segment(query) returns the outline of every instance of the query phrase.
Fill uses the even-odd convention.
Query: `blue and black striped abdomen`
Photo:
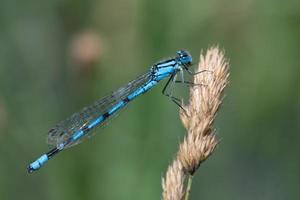
[[[137,89],[147,84],[151,79],[151,74],[150,72],[143,75],[132,81],[125,86],[117,90],[111,94],[97,101],[93,104],[89,106],[82,109],[81,111],[74,114],[70,117],[63,121],[59,123],[48,132],[47,143],[53,146],[61,146],[64,148],[72,146],[78,144],[81,140],[87,136],[91,136],[91,130],[97,126],[101,126],[105,125],[109,118],[110,118],[114,115],[129,102],[134,98],[129,98],[129,95],[134,93]]]

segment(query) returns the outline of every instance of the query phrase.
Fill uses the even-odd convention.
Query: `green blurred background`
[[[97,99],[131,80],[148,69],[150,65],[163,58],[174,55],[177,49],[189,49],[197,62],[200,50],[217,44],[224,50],[231,66],[230,86],[226,89],[226,97],[215,124],[221,142],[214,155],[204,163],[196,174],[192,188],[191,199],[298,199],[300,192],[300,160],[299,155],[300,133],[300,100],[299,83],[300,67],[299,63],[300,29],[300,1],[248,0],[243,1],[233,0],[189,0],[185,1],[133,0],[129,1],[115,0],[57,0],[47,1],[29,0],[25,1],[1,0],[0,7],[0,200],[35,199],[93,200],[100,199],[135,199],[152,200],[161,198],[161,179],[173,157],[185,132],[180,122],[177,107],[161,94],[163,83],[133,102],[105,128],[97,131],[97,137],[62,153],[37,172],[29,175],[26,171],[27,164],[48,150],[45,140],[47,132],[53,125]]]

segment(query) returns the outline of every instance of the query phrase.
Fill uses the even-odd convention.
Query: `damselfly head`
[[[178,51],[177,52],[177,59],[179,63],[180,61],[180,65],[181,64],[188,67],[189,66],[191,65],[192,61],[192,57],[190,53],[188,51],[184,50],[180,50]]]

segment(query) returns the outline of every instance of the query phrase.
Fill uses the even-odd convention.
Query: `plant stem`
[[[191,189],[193,177],[194,176],[189,174],[187,186],[186,188],[184,200],[188,200],[189,198],[189,196]]]

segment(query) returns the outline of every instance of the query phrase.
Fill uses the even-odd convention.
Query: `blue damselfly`
[[[187,71],[188,73],[193,74],[189,68],[192,62],[192,58],[188,51],[180,50],[174,58],[164,60],[153,65],[148,72],[142,75],[130,82],[125,86],[120,88],[109,95],[97,101],[93,104],[84,108],[79,112],[74,114],[65,120],[59,123],[48,132],[47,142],[54,147],[48,152],[39,157],[36,161],[32,162],[28,167],[28,172],[32,172],[39,169],[43,165],[51,158],[59,152],[65,149],[73,146],[81,142],[85,138],[91,135],[91,131],[96,127],[101,127],[114,115],[131,101],[140,95],[148,91],[156,85],[160,81],[169,77],[169,78],[162,92],[162,93],[170,98],[174,102],[181,107],[180,100],[172,95],[171,93],[166,92],[167,87],[175,82],[179,82],[189,84],[193,84],[183,80],[183,71]],[[178,72],[181,74],[181,81],[176,80]]]

